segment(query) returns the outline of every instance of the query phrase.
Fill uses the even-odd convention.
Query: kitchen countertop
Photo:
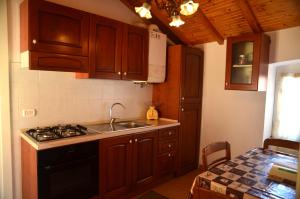
[[[179,126],[180,124],[177,120],[173,120],[164,118],[160,118],[159,120],[135,120],[133,121],[144,122],[150,125],[149,126],[134,128],[123,129],[121,130],[115,131],[97,132],[92,130],[87,134],[85,135],[72,137],[42,142],[39,142],[33,139],[33,138],[24,132],[27,130],[22,130],[21,133],[21,137],[37,150],[42,150],[61,146],[79,143],[102,139],[107,138],[132,134],[148,131],[156,130],[170,127]],[[100,123],[95,123],[91,124],[82,124],[83,126],[87,126],[87,127],[91,125],[102,124]]]

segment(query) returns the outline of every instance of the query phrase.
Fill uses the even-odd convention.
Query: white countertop
[[[21,131],[21,137],[37,150],[42,150],[61,146],[79,143],[102,139],[112,137],[121,136],[138,133],[142,132],[155,130],[165,128],[177,126],[181,125],[180,124],[177,120],[173,120],[162,118],[158,119],[160,120],[137,120],[139,121],[143,121],[151,125],[149,126],[135,128],[131,128],[122,130],[105,132],[100,132],[90,133],[86,135],[78,136],[67,138],[60,139],[47,141],[43,142],[39,142],[33,139],[32,137],[25,133],[25,130]]]

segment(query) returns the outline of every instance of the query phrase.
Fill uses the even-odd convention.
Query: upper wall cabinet
[[[82,72],[87,71],[88,65],[88,55],[89,51],[88,47],[89,35],[89,19],[90,17],[88,13],[77,10],[45,1],[39,0],[24,0],[21,5],[21,48],[22,56],[28,56],[29,60],[29,69],[59,71],[75,71]]]
[[[137,80],[147,80],[148,68],[148,33],[147,29],[132,26],[110,19],[94,15],[91,17],[90,32],[90,41],[89,46],[90,54],[90,68],[88,74],[77,74],[77,77],[101,78],[112,79]]]
[[[237,90],[260,91],[266,91],[267,78],[269,59],[269,50],[270,40],[269,36],[262,34],[253,34],[251,35],[245,35],[236,37],[232,37],[228,38],[227,43],[226,67],[225,88],[227,90]]]
[[[94,15],[91,18],[89,47],[90,51],[89,57],[90,59],[89,77],[94,78],[119,79],[121,79],[122,71],[121,72],[122,64],[122,46],[123,28],[123,24],[120,22],[102,17]]]
[[[123,41],[123,54],[122,65],[123,79],[130,80],[147,80],[148,70],[148,45],[149,37],[148,30],[141,28],[128,25],[128,26],[125,27]]]

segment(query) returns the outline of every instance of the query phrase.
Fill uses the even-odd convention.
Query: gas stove
[[[87,133],[87,128],[83,126],[79,125],[55,125],[57,126],[45,127],[41,128],[39,127],[30,129],[25,132],[37,141],[40,142],[52,140],[65,138],[77,136],[86,135]]]

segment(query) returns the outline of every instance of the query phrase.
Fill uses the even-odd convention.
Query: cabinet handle
[[[170,144],[168,144],[168,147],[171,148],[173,146]]]
[[[228,82],[225,82],[225,85],[228,86]]]
[[[184,112],[184,108],[182,108],[181,111]]]
[[[135,142],[139,141],[137,140],[139,139],[135,139]]]
[[[32,42],[34,44],[38,43],[37,42],[36,39],[33,39]]]
[[[185,98],[184,97],[180,98],[182,99],[183,102]]]
[[[126,76],[127,74],[127,72],[124,72],[123,75]]]
[[[132,140],[129,140],[129,143],[132,143]]]
[[[169,130],[168,135],[171,136],[172,134],[171,130],[170,132]]]
[[[168,157],[171,157],[171,154],[169,152]]]
[[[119,70],[118,75],[121,75],[121,72]]]

